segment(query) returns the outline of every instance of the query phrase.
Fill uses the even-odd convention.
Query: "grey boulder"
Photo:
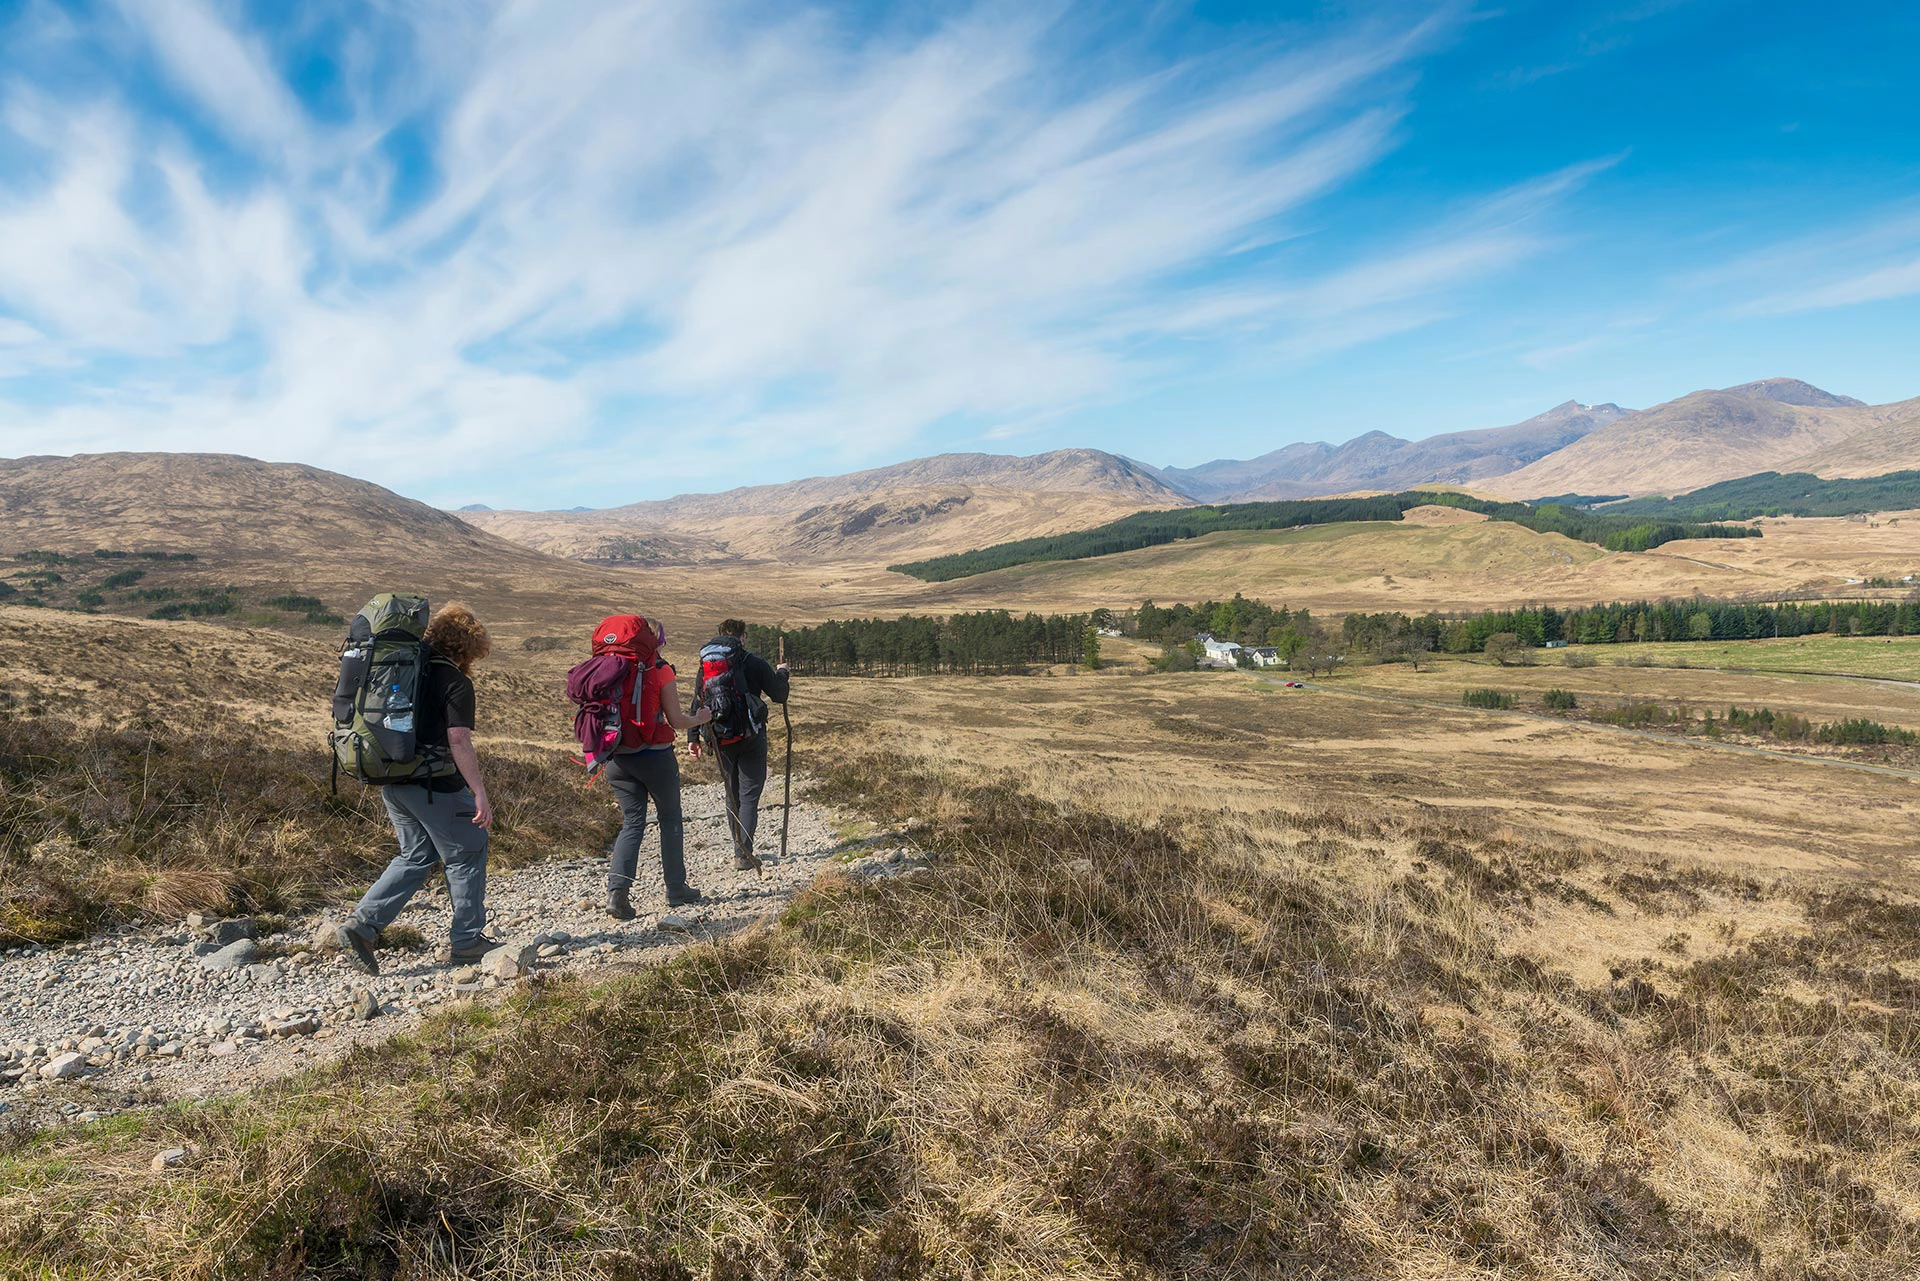
[[[203,969],[214,972],[235,970],[248,964],[257,953],[258,946],[251,938],[243,938],[226,945],[211,954],[200,958],[200,964]]]
[[[257,927],[253,918],[243,918],[209,921],[198,928],[205,940],[223,948],[242,939],[251,939],[257,937]]]
[[[537,959],[538,949],[529,942],[509,942],[488,952],[482,959],[479,967],[483,976],[493,977],[504,981],[516,979],[530,973]]]
[[[39,1069],[39,1075],[46,1080],[59,1080],[76,1076],[85,1066],[85,1056],[77,1052],[66,1052],[55,1056],[46,1064]]]

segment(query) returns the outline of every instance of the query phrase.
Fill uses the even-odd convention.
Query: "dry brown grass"
[[[1642,741],[1583,726],[1489,715],[1458,706],[1462,685],[1498,684],[1493,668],[1444,668],[1415,676],[1401,668],[1362,669],[1332,684],[1428,680],[1438,707],[1413,707],[1326,692],[1280,690],[1244,672],[1141,676],[1126,672],[1011,678],[944,677],[896,681],[808,680],[795,704],[807,716],[801,734],[857,738],[909,756],[965,762],[972,769],[1013,771],[1042,798],[1145,823],[1182,823],[1221,814],[1310,813],[1347,810],[1407,817],[1443,814],[1503,826],[1530,840],[1581,848],[1601,844],[1627,858],[1681,860],[1765,877],[1814,874],[1920,889],[1905,853],[1920,817],[1920,801],[1907,780],[1722,752],[1687,743]],[[1552,675],[1674,682],[1674,691],[1711,673],[1594,669]]]
[[[391,855],[391,832],[377,794],[345,779],[334,797],[325,731],[335,663],[333,644],[265,630],[87,617],[30,610],[0,610],[0,943],[67,938],[107,922],[141,917],[173,920],[191,910],[281,910],[331,898],[366,880]],[[483,665],[478,676],[482,752],[496,806],[495,855],[506,864],[599,851],[610,840],[614,814],[603,795],[589,793],[562,751],[571,716],[556,679]]]
[[[1445,710],[1262,689],[1248,676],[1104,674],[803,683],[796,701],[802,751],[828,798],[884,823],[916,815],[940,860],[930,874],[881,886],[827,882],[772,927],[607,987],[538,987],[497,1016],[483,1007],[261,1095],[15,1140],[0,1160],[0,1273],[90,1276],[711,1276],[1903,1277],[1914,1273],[1920,1143],[1920,919],[1905,851],[1920,808],[1904,782]],[[137,703],[192,698],[213,655],[260,683],[236,696],[248,751],[285,751],[285,779],[313,784],[329,660],[284,637],[181,625],[119,625],[104,643],[123,672],[59,703],[85,676],[77,658],[39,656],[37,625],[0,642],[18,733],[50,736],[31,796],[104,821],[61,884],[125,905],[253,882],[244,862],[84,858],[149,828],[101,798],[132,795]],[[527,825],[573,821],[541,791],[565,725],[554,679],[570,656],[557,650],[482,677],[483,749]],[[202,850],[296,851],[321,825],[273,826],[271,799],[239,787],[192,806]],[[1586,669],[1554,679],[1709,680],[1708,674]],[[161,1178],[146,1171],[155,1148],[193,1147],[191,1169]]]
[[[880,887],[825,883],[769,928],[602,989],[537,988],[493,1021],[479,1009],[262,1097],[139,1119],[100,1135],[45,1136],[0,1160],[0,1253],[22,1267],[119,1276],[752,1276],[1895,1277],[1917,1263],[1910,1179],[1920,1101],[1907,1064],[1920,1043],[1912,982],[1920,908],[1880,893],[1819,894],[1694,871],[1620,870],[1598,851],[1546,847],[1493,825],[1432,816],[1265,812],[1151,827],[1041,801],[1011,785],[835,741],[826,793],[882,819],[930,818],[936,871]],[[1588,981],[1510,943],[1516,925],[1548,906],[1602,919],[1641,910],[1698,933],[1720,899],[1763,900],[1795,921],[1692,957],[1670,954]],[[189,1172],[155,1179],[143,1162],[162,1143],[196,1150]]]

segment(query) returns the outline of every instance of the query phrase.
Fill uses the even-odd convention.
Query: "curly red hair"
[[[470,675],[474,664],[488,656],[491,649],[491,634],[467,605],[451,601],[435,613],[426,631],[425,638],[436,654],[454,662],[463,673]]]

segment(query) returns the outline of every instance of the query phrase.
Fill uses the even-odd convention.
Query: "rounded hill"
[[[321,596],[333,610],[350,610],[375,590],[422,590],[440,599],[456,593],[478,602],[527,593],[588,592],[602,596],[609,580],[589,569],[501,539],[445,512],[364,481],[305,465],[264,462],[232,454],[110,453],[0,460],[0,555],[17,558],[31,552],[84,557],[106,552],[164,554],[178,558],[189,581],[211,586],[267,587]]]

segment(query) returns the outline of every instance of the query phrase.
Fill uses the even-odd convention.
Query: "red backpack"
[[[676,677],[673,668],[658,657],[658,646],[664,632],[650,620],[638,615],[615,615],[604,620],[594,629],[593,656],[568,672],[567,695],[576,704],[575,731],[591,773],[598,771],[611,754],[673,743],[675,734],[663,715],[661,696],[665,685]]]

